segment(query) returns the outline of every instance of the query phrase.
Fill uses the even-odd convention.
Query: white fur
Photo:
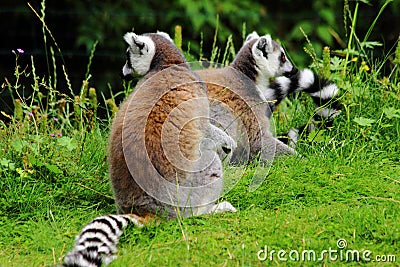
[[[291,81],[289,78],[282,76],[276,78],[275,82],[280,85],[280,91],[286,95],[289,89]]]
[[[318,97],[322,99],[330,99],[337,95],[338,91],[337,85],[332,83],[327,86],[326,86],[321,90],[310,94],[310,96],[314,97]]]
[[[310,87],[314,82],[314,76],[313,72],[309,69],[305,69],[301,71],[299,77],[300,75],[299,82],[299,87],[303,89],[306,88]]]
[[[133,74],[133,70],[128,66],[128,63],[126,63],[123,67],[122,72],[123,76],[127,76]]]
[[[256,84],[266,100],[270,100],[273,92],[269,87],[270,82],[270,78],[276,77],[282,75],[283,73],[291,71],[293,66],[288,59],[283,65],[280,61],[281,53],[284,52],[282,48],[274,51],[272,40],[270,35],[265,35],[260,37],[258,41],[256,41],[252,47],[252,53],[255,60],[256,65],[255,67],[258,74],[256,78]],[[264,57],[263,52],[257,47],[260,41],[266,41],[266,45],[264,49],[268,54],[268,58]]]
[[[248,35],[245,40],[245,42],[247,42],[256,38],[259,38],[259,36],[257,32],[255,31],[254,31]]]
[[[255,58],[257,66],[264,67],[264,68],[268,66],[268,64],[267,60],[263,55],[262,51],[259,49],[257,47],[260,41],[266,41],[265,51],[268,53],[272,53],[273,52],[273,48],[271,36],[268,33],[267,35],[261,36],[258,41],[257,41],[253,44],[252,49],[253,57]]]
[[[89,243],[94,245],[101,246],[103,242],[108,247],[114,252],[116,251],[115,242],[117,242],[118,238],[118,237],[110,235],[107,236],[114,242],[110,242],[103,234],[101,234],[94,232],[87,232],[80,236],[79,235],[79,240],[78,238],[77,243],[82,243],[82,244],[85,248],[87,247]],[[101,227],[97,226],[96,229],[104,230],[107,234],[109,232],[108,228],[106,226],[102,225]],[[88,242],[87,239],[92,238],[96,237],[100,239],[102,243],[100,243],[97,241],[92,241]],[[84,228],[82,232],[86,230]],[[89,227],[92,228],[93,230],[93,227]],[[78,245],[77,248],[79,247]]]
[[[256,85],[258,92],[258,93],[261,97],[263,101],[271,100],[271,98],[274,98],[275,92],[275,91],[270,88],[269,87],[269,80],[262,76],[259,76],[256,81]]]
[[[77,253],[78,254],[71,254],[66,256],[65,259],[65,263],[70,264],[72,267],[75,263],[78,266],[95,267],[96,267],[96,265],[91,263],[84,258],[83,257],[82,255]]]
[[[235,208],[228,202],[224,201],[224,202],[219,203],[213,206],[210,212],[210,213],[214,213],[231,212],[237,212],[236,208]]]
[[[212,205],[208,205],[197,207],[193,211],[193,216],[197,216],[211,214],[215,213],[232,212],[237,212],[236,208],[231,204],[229,202],[223,201],[223,202],[216,204]]]
[[[293,128],[289,130],[288,134],[287,134],[290,139],[289,142],[289,146],[293,148],[295,148],[298,141],[299,134],[299,130],[295,128]]]
[[[208,135],[211,139],[215,146],[214,150],[216,150],[221,147],[224,147],[231,150],[232,152],[236,147],[236,143],[229,135],[219,128],[212,124],[211,124]]]
[[[281,46],[280,48],[280,53],[278,54],[278,58],[280,58],[282,52],[283,54],[284,52],[286,59],[286,61],[280,69],[277,70],[279,70],[278,73],[275,74],[275,77],[284,74],[285,72],[289,72],[292,71],[293,67],[293,65],[286,56],[286,54],[283,48]]]
[[[337,109],[328,108],[324,108],[320,110],[315,111],[317,112],[316,113],[325,118],[332,119],[338,115],[339,113],[340,115],[340,111],[336,110]]]
[[[259,93],[264,101],[270,101],[275,99],[275,90],[270,88],[271,87],[264,85],[267,83],[268,85],[269,81],[270,80],[265,81],[265,79],[257,79],[257,80],[256,84],[259,91],[260,91]]]
[[[78,235],[75,241],[75,247],[68,253],[64,259],[65,264],[90,267],[95,265],[85,259],[83,255],[90,255],[93,259],[101,257],[103,262],[103,265],[106,266],[118,257],[114,255],[117,251],[116,246],[119,238],[122,234],[122,230],[126,227],[129,221],[133,222],[137,226],[141,227],[142,226],[135,217],[127,215],[112,215],[108,216],[102,216],[95,218],[98,220],[103,219],[107,221],[111,224],[111,228],[115,231],[115,235],[108,225],[102,222],[94,220],[83,228],[80,235]],[[99,241],[88,241],[88,239],[94,237],[101,239]],[[87,248],[92,246],[97,248],[98,250],[88,251]],[[104,234],[94,231],[96,230],[101,230],[108,234],[106,238]],[[121,229],[115,221],[116,220],[122,224]],[[88,229],[93,230],[86,233],[83,233]],[[112,240],[110,242],[107,237]]]
[[[123,68],[123,72],[124,76],[135,73],[143,76],[149,71],[151,63],[155,54],[155,45],[152,39],[148,36],[137,35],[133,32],[129,32],[124,35],[124,39],[129,46],[129,52],[131,67],[127,61]],[[139,47],[138,44],[144,45],[143,49]]]
[[[164,37],[170,41],[173,42],[173,41],[169,34],[165,32],[159,31],[157,31],[157,35],[158,34]]]

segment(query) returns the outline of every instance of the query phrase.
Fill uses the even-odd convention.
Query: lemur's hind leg
[[[232,212],[237,212],[237,211],[235,207],[233,207],[233,205],[226,201],[224,201],[214,205],[210,211],[210,213],[215,213]]]
[[[193,212],[193,216],[207,215],[210,214],[216,213],[233,212],[237,212],[237,211],[235,207],[233,207],[233,205],[226,201],[224,201],[217,204],[212,204],[205,206],[199,207]]]

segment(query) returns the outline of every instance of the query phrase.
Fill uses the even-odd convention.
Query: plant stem
[[[347,65],[348,63],[349,55],[352,44],[353,39],[353,35],[355,34],[356,23],[357,19],[358,9],[359,4],[357,1],[356,4],[353,17],[351,19],[352,21],[351,30],[347,47],[346,56],[343,73],[344,75],[346,72]]]

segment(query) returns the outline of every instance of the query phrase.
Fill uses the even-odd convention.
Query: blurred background
[[[299,27],[305,31],[319,58],[323,47],[328,46],[333,50],[346,49],[351,21],[345,18],[345,1],[335,0],[282,0],[278,1],[218,0],[201,1],[191,0],[152,1],[144,0],[130,0],[97,1],[83,0],[46,1],[44,6],[40,0],[25,1],[2,0],[0,4],[0,24],[2,36],[0,44],[0,80],[3,85],[0,89],[0,110],[12,114],[12,105],[10,101],[8,89],[3,84],[6,78],[10,83],[15,82],[14,74],[16,58],[12,51],[21,48],[25,53],[18,56],[18,64],[29,73],[32,67],[31,56],[33,56],[36,74],[46,79],[54,73],[50,47],[54,52],[57,76],[57,90],[69,93],[61,64],[65,66],[74,91],[79,92],[82,82],[85,78],[90,55],[96,42],[97,44],[90,69],[90,85],[107,96],[122,89],[122,82],[119,75],[121,68],[124,63],[126,46],[122,38],[125,32],[133,30],[137,33],[164,31],[173,36],[176,24],[182,26],[183,50],[188,50],[198,60],[201,50],[203,59],[210,59],[216,28],[218,28],[216,45],[223,50],[230,35],[232,35],[235,50],[238,51],[243,41],[243,35],[255,30],[260,34],[270,33],[274,39],[279,39],[286,49],[293,62],[299,67],[306,67],[313,61],[303,49],[307,42]],[[400,32],[400,0],[395,0],[388,5],[380,16],[368,40],[383,43],[373,53],[373,57],[382,57],[392,51]],[[357,36],[362,40],[385,1],[381,0],[360,1],[356,29]],[[45,14],[44,20],[62,53],[60,53],[47,32],[45,42],[42,23],[32,8],[41,16],[43,9]],[[348,1],[349,10],[352,17],[356,1]],[[29,77],[26,77],[24,92],[29,94]]]

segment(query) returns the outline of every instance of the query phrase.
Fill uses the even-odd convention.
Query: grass
[[[184,236],[177,222],[168,222],[133,233],[129,233],[121,247],[121,257],[115,262],[115,266],[261,266],[270,265],[268,260],[263,262],[257,259],[257,252],[267,245],[270,249],[290,251],[314,250],[318,253],[328,248],[337,249],[336,242],[343,237],[351,250],[371,250],[374,256],[379,254],[386,255],[398,253],[400,232],[399,223],[399,182],[400,170],[394,165],[381,163],[381,158],[369,158],[369,168],[365,168],[366,158],[357,158],[351,163],[337,163],[337,155],[330,153],[325,157],[310,156],[299,161],[298,157],[275,162],[268,178],[258,190],[252,193],[247,192],[249,179],[245,177],[225,198],[239,208],[239,212],[235,214],[227,214],[198,218],[191,218],[183,221]],[[288,261],[287,265],[300,265],[300,262]],[[286,264],[275,259],[275,263]],[[307,266],[314,262],[303,262]],[[364,263],[351,263],[356,266]],[[325,259],[326,264],[333,264]]]
[[[238,212],[154,223],[141,229],[129,228],[121,239],[119,257],[110,266],[258,266],[281,265],[298,266],[343,265],[348,250],[366,253],[372,261],[378,255],[385,257],[387,262],[347,261],[349,266],[394,266],[400,264],[400,71],[400,44],[396,52],[379,61],[371,60],[362,44],[354,41],[345,52],[346,57],[335,57],[315,62],[314,69],[329,68],[330,77],[338,84],[344,109],[332,126],[308,137],[303,137],[297,147],[300,156],[277,159],[269,170],[258,167],[247,168],[241,178],[234,167],[225,166],[225,178],[239,181],[223,198],[237,207]],[[21,54],[16,53],[17,62],[14,81],[25,75],[32,80],[33,94],[15,96],[15,113],[9,116],[11,123],[0,123],[0,266],[49,266],[59,264],[83,226],[96,216],[116,212],[108,177],[106,153],[109,121],[101,122],[95,119],[98,105],[87,80],[78,96],[61,95],[52,85],[55,77],[47,82],[35,75],[32,57],[32,76],[18,65],[18,58]],[[299,94],[283,102],[274,116],[278,132],[306,123],[314,112],[309,98]],[[335,261],[328,260],[327,253],[322,261],[290,260],[297,255],[292,251],[315,251],[317,259],[324,250],[338,250],[337,242],[341,239],[347,240],[347,247],[335,254],[342,257]],[[248,191],[255,168],[268,176],[255,192]],[[4,85],[14,94],[23,90],[19,83],[6,81]],[[109,119],[115,109],[113,99],[105,101]],[[394,66],[389,74],[382,75],[382,67],[389,62]],[[287,261],[279,260],[278,253],[281,249],[281,254]]]
[[[336,249],[336,241],[342,237],[347,241],[349,249],[362,251],[369,250],[375,255],[395,255],[399,251],[400,225],[399,169],[395,154],[358,153],[351,161],[337,155],[336,152],[323,152],[323,156],[310,154],[302,158],[289,158],[275,162],[267,179],[257,191],[248,193],[249,176],[243,177],[235,188],[224,197],[238,208],[238,213],[190,218],[180,221],[170,221],[140,229],[130,228],[121,240],[119,258],[110,266],[266,266],[269,260],[262,262],[257,259],[257,252],[267,245],[269,249],[292,251],[314,250],[318,252],[328,248]],[[72,245],[73,238],[80,230],[83,224],[98,215],[113,212],[114,208],[111,200],[94,192],[90,188],[110,194],[105,174],[97,179],[85,179],[84,183],[88,188],[79,186],[80,177],[60,177],[60,181],[56,183],[60,188],[51,190],[45,182],[37,182],[37,189],[24,193],[34,199],[33,203],[23,198],[26,208],[22,213],[2,215],[2,233],[0,266],[47,266],[59,262],[62,256]],[[298,265],[301,263],[288,261],[289,265]],[[357,266],[364,263],[356,262],[352,265]],[[328,265],[333,263],[325,260]],[[306,266],[312,262],[305,262]]]

